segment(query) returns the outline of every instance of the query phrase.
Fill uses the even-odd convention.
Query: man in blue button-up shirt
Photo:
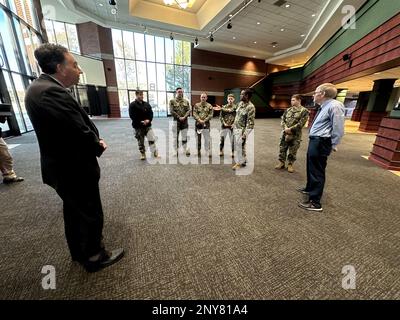
[[[335,99],[337,95],[337,89],[333,84],[327,83],[319,86],[314,93],[314,103],[321,105],[316,115],[309,134],[309,145],[307,155],[307,186],[297,190],[309,196],[309,201],[298,204],[301,208],[312,211],[322,211],[322,207],[320,202],[323,192],[325,181],[325,171],[328,157],[332,150],[337,152],[337,147],[344,134],[344,121],[345,109],[343,104]]]

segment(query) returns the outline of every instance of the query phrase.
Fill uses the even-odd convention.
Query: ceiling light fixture
[[[174,40],[173,34],[171,32],[170,36],[170,40]]]
[[[189,0],[164,0],[164,3],[169,6],[175,4],[180,8],[182,9],[186,9],[188,8],[191,1]],[[193,0],[192,2],[194,2]]]
[[[213,42],[214,40],[214,38],[212,33],[211,32],[210,41]]]
[[[227,29],[232,29],[232,24],[230,19],[227,25]]]

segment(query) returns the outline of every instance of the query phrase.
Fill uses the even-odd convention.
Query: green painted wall
[[[303,80],[303,68],[295,68],[297,69],[292,69],[275,73],[272,73],[270,76],[273,85],[285,84],[293,82],[298,82]]]
[[[306,77],[343,51],[361,39],[400,12],[400,0],[369,0],[356,14],[356,29],[340,29],[306,64],[304,67],[304,77]]]

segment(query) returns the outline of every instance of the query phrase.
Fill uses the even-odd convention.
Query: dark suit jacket
[[[100,177],[100,170],[97,160],[104,150],[99,141],[99,132],[84,110],[67,89],[44,73],[28,87],[25,99],[25,105],[38,139],[41,156],[42,181],[56,189],[62,186],[98,181]]]
[[[141,121],[148,120],[152,121],[153,119],[153,113],[151,105],[147,102],[145,101],[142,102],[144,103],[140,103],[136,100],[130,104],[129,109],[129,114],[132,121],[132,124],[133,128],[137,129],[143,127],[151,127],[151,122],[146,126],[144,126],[141,122]]]

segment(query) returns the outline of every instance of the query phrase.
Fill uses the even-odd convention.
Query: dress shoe
[[[307,188],[301,187],[297,188],[296,187],[296,191],[297,191],[303,194],[307,195],[310,193],[305,189]]]
[[[87,260],[87,261],[83,263],[83,265],[87,272],[93,273],[112,265],[121,260],[124,255],[124,251],[121,247],[120,249],[116,249],[110,252],[104,250],[100,253],[100,257],[96,260],[95,261]]]
[[[310,200],[311,201],[305,202],[300,202],[298,205],[299,207],[308,211],[313,211],[322,212],[323,210],[321,205]]]

